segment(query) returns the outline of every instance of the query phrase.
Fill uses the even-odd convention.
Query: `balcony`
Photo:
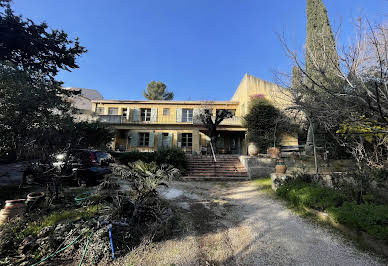
[[[128,120],[125,116],[117,115],[99,115],[99,122],[109,124],[187,124],[202,125],[202,122],[194,117],[192,121],[188,122],[182,121],[184,122],[176,122],[176,115],[158,115],[156,121],[133,121],[132,117]],[[234,116],[236,117],[228,118],[223,120],[220,125],[229,126],[242,126],[242,117]],[[213,117],[214,122],[215,117]]]

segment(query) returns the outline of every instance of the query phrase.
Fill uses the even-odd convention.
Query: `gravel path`
[[[355,248],[353,244],[327,229],[301,218],[286,208],[281,201],[274,199],[262,192],[251,182],[218,183],[214,182],[176,182],[166,191],[161,194],[182,209],[180,213],[188,219],[182,221],[187,227],[182,236],[157,244],[152,248],[129,260],[144,265],[164,265],[168,264],[183,265],[385,265],[381,260]]]

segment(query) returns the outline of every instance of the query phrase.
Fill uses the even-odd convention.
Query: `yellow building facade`
[[[247,113],[250,96],[262,94],[277,105],[275,94],[280,95],[281,91],[276,85],[246,74],[237,89],[231,101],[158,101],[148,100],[142,101],[120,100],[98,100],[92,101],[92,110],[98,114],[100,122],[108,124],[116,130],[113,146],[114,150],[127,151],[135,150],[144,151],[151,151],[165,147],[173,147],[181,149],[188,153],[198,154],[210,152],[209,139],[206,135],[207,131],[199,119],[199,115],[203,109],[210,109],[214,115],[220,109],[232,110],[234,117],[225,119],[217,128],[218,135],[217,149],[220,153],[231,154],[246,154],[247,144],[245,140],[246,130],[242,125],[242,117]],[[282,144],[287,146],[298,145],[296,136],[285,136]]]

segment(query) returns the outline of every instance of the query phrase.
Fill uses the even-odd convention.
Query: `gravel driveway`
[[[231,182],[227,183],[207,182],[177,182],[172,184],[168,191],[161,191],[162,195],[180,208],[181,220],[178,235],[169,240],[143,247],[119,262],[147,265],[293,265],[386,265],[383,261],[358,249],[351,243],[328,229],[311,222],[294,214],[284,206],[282,202],[269,196],[260,190],[251,182]]]

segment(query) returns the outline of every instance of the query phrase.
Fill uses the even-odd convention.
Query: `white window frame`
[[[186,109],[182,109],[182,122],[193,122],[193,109],[188,109],[184,108]]]
[[[141,121],[146,122],[152,121],[151,120],[151,108],[141,108],[140,111],[140,115]]]

